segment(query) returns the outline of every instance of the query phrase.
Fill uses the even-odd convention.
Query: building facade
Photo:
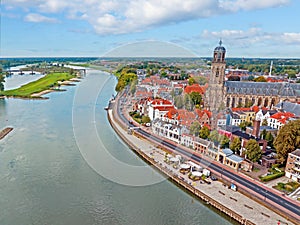
[[[297,182],[300,182],[300,149],[296,149],[296,150],[288,154],[288,157],[285,170],[286,174],[285,172],[286,177],[287,177]]]

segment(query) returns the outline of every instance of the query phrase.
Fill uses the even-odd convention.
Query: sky
[[[218,44],[221,38],[227,53],[227,57],[286,58],[300,58],[300,28],[299,24],[300,0],[294,0],[1,0],[1,16],[0,57],[60,57],[64,56],[79,57],[100,57],[120,54],[120,56],[148,56],[161,55],[164,50],[175,56],[174,48],[178,48],[178,56],[182,56],[188,51],[191,55],[201,57],[211,57],[213,50]]]

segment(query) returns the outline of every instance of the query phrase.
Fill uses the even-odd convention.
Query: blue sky
[[[226,48],[228,57],[270,57],[300,58],[300,29],[299,22],[300,0],[294,0],[146,0],[1,0],[1,44],[0,57],[85,56],[101,57],[113,49],[137,42],[146,44],[139,51],[142,56],[147,56],[147,49],[154,51],[163,45],[149,46],[152,41],[165,42],[169,45],[180,46],[201,57],[211,57],[213,49],[218,43],[221,37]]]

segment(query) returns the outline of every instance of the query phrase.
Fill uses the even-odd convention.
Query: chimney
[[[260,126],[260,122],[262,121],[258,120],[255,119],[253,122],[253,128],[252,135],[257,138],[259,137]]]

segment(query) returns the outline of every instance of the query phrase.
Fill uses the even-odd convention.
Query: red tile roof
[[[192,84],[194,85],[187,86],[185,87],[184,92],[190,94],[188,93],[195,92],[196,92],[202,95],[202,93],[203,95],[205,91],[203,89],[199,84]]]
[[[158,105],[173,105],[169,100],[163,99],[155,99],[150,102],[153,106]]]
[[[292,118],[296,116],[292,113],[288,112],[278,112],[271,116],[271,118],[278,120],[280,123],[285,124],[287,120],[290,120],[288,119]]]

